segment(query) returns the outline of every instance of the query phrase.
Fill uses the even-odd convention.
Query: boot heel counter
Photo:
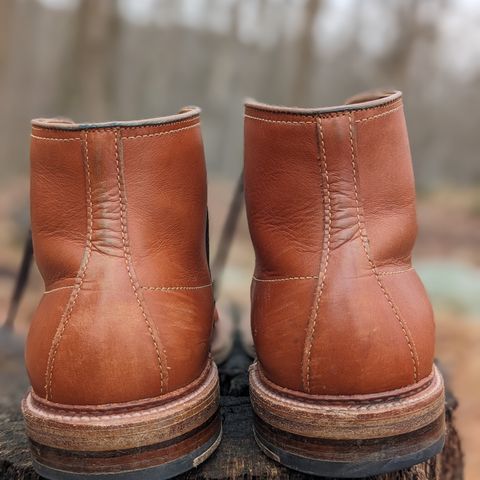
[[[209,343],[212,327],[213,298],[211,284],[188,290],[160,290],[139,285],[133,290],[121,259],[99,261],[100,254],[94,252],[90,267],[92,275],[87,277],[81,290],[75,292],[72,285],[45,292],[33,318],[26,345],[26,365],[34,392],[41,397],[62,404],[102,404],[132,401],[160,396],[190,383],[198,377],[208,361]],[[94,278],[101,278],[103,282],[98,283]]]
[[[256,254],[256,273],[263,273],[270,284],[254,285],[252,315],[255,344],[259,360],[267,377],[278,385],[312,394],[351,395],[382,392],[414,384],[429,374],[432,368],[434,334],[431,307],[416,274],[412,271],[390,275],[387,269],[399,270],[409,265],[416,234],[415,194],[412,165],[402,101],[400,92],[367,95],[368,101],[325,109],[304,109],[269,106],[253,102],[246,105],[245,126],[245,196],[250,230]],[[303,291],[295,281],[309,277],[309,288]]]
[[[33,391],[39,396],[43,398],[47,398],[47,386],[46,388],[47,368],[50,351],[58,326],[59,320],[62,314],[63,306],[67,304],[72,289],[65,287],[61,287],[57,289],[45,292],[38,305],[31,322],[25,346],[25,365]]]
[[[435,345],[435,329],[434,312],[429,297],[421,280],[413,267],[407,269],[403,269],[395,273],[388,272],[383,277],[383,282],[386,288],[391,294],[397,305],[399,313],[402,317],[409,331],[415,347],[417,362],[417,380],[419,381],[427,376],[431,373],[433,365]]]
[[[292,278],[269,280],[254,279],[252,285],[252,311],[251,315],[252,331],[257,357],[267,377],[276,384],[294,390],[303,390],[302,377],[302,368],[304,349],[305,335],[311,310],[311,306],[316,286],[316,278]]]
[[[41,397],[56,403],[88,405],[128,402],[162,395],[167,389],[168,381],[160,367],[163,351],[157,342],[153,341],[151,333],[140,313],[134,296],[125,294],[121,288],[95,289],[91,287],[75,293],[71,288],[44,294],[31,324],[26,347],[26,365],[34,392]]]
[[[210,346],[210,340],[212,335],[214,308],[212,284],[206,284],[182,289],[174,289],[144,288],[144,295],[145,303],[149,306],[155,326],[162,341],[162,345],[168,362],[168,392],[181,388],[197,379],[205,365],[209,362]]]
[[[411,268],[394,272],[370,274],[343,282],[332,290],[331,285],[327,285],[325,296],[320,303],[320,310],[323,314],[312,347],[309,381],[310,393],[340,395],[376,393],[405,387],[420,381],[431,373],[433,364],[434,344],[434,330],[433,313],[427,294],[415,271]]]

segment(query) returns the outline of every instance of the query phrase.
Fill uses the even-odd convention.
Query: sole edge
[[[36,460],[33,460],[33,465],[36,472],[41,476],[51,480],[166,480],[195,468],[205,461],[213,454],[220,444],[223,433],[221,425],[220,430],[217,436],[211,439],[203,445],[186,455],[178,459],[157,466],[141,469],[122,472],[102,473],[79,473],[66,471],[49,467]]]
[[[296,455],[275,446],[264,440],[259,438],[254,429],[254,436],[257,444],[262,451],[270,458],[287,467],[300,472],[321,477],[356,478],[362,478],[370,476],[388,473],[404,469],[426,461],[440,453],[444,447],[445,438],[443,437],[427,447],[419,451],[390,459],[386,460],[361,462],[344,462],[320,460]]]

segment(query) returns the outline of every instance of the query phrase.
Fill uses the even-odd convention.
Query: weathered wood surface
[[[294,472],[280,466],[263,455],[255,444],[252,433],[252,417],[248,393],[247,370],[250,360],[242,351],[237,342],[233,353],[226,363],[220,367],[224,437],[222,442],[216,453],[203,465],[183,476],[184,479],[235,479],[239,478],[286,479],[302,479],[311,477]],[[23,367],[22,340],[7,333],[0,331],[0,480],[35,480],[39,478],[32,469],[19,406],[19,401],[28,384]],[[447,404],[447,415],[448,435],[445,449],[437,458],[408,470],[378,477],[374,480],[461,480],[463,476],[463,461],[459,438],[454,426],[453,414],[456,407],[456,401],[452,395],[448,393]]]

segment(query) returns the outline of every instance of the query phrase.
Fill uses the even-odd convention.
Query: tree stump
[[[243,352],[237,340],[233,352],[227,361],[219,367],[221,386],[221,401],[224,436],[218,450],[201,466],[177,478],[190,479],[235,479],[239,478],[256,479],[304,479],[313,477],[289,470],[267,458],[259,449],[255,443],[252,431],[252,415],[249,398],[247,369],[251,361]],[[27,441],[23,428],[23,422],[19,407],[19,401],[28,387],[28,383],[23,366],[23,355],[22,340],[6,332],[0,332],[0,480],[38,480],[39,478],[32,468]],[[463,480],[463,458],[459,438],[454,425],[454,413],[457,403],[452,394],[448,391],[446,403],[447,436],[444,451],[434,459],[406,470],[371,478],[377,480]]]

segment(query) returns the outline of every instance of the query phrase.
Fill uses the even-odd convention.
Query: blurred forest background
[[[480,2],[471,0],[0,0],[0,323],[6,309],[28,226],[29,121],[32,117],[64,115],[79,121],[127,120],[171,114],[189,103],[203,107],[202,123],[210,181],[209,190],[213,250],[242,164],[243,138],[242,100],[248,95],[269,103],[305,106],[329,106],[362,90],[385,86],[403,90],[417,182],[420,232],[415,254],[416,266],[433,300],[437,319],[437,353],[460,401],[458,421],[466,453],[466,479],[480,479],[480,157]],[[224,279],[220,301],[235,301],[248,317],[249,288],[253,259],[246,223],[242,218]],[[22,304],[15,331],[22,336],[43,289],[38,273],[33,272],[27,297]]]

